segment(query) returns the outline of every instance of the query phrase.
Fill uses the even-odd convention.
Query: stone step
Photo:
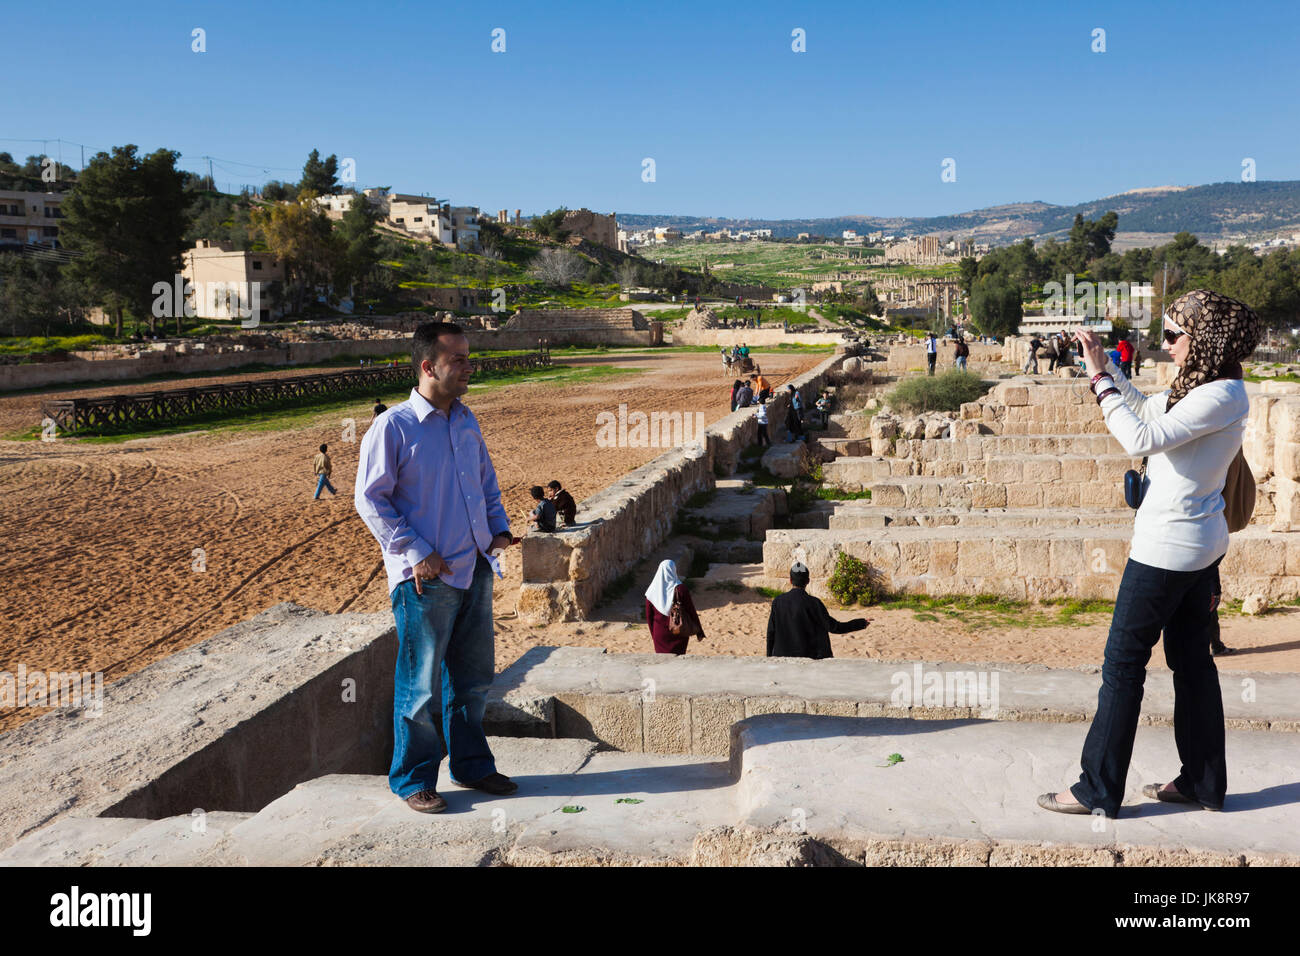
[[[563,737],[580,737],[620,750],[726,756],[731,723],[758,714],[775,713],[946,718],[981,716],[976,700],[937,708],[922,701],[906,702],[895,696],[902,672],[909,680],[916,664],[844,657],[823,661],[755,656],[612,654],[596,647],[532,648],[498,676],[489,694],[487,719],[521,713],[539,700],[553,700],[554,723],[538,720],[539,729]],[[951,664],[925,669],[964,674],[981,669],[996,677],[999,696],[996,712],[983,708],[986,719],[1057,722],[1088,720],[1095,711],[1099,675],[1079,669],[1051,669],[1029,664]],[[1234,728],[1300,733],[1300,674],[1249,674],[1256,690],[1253,701],[1241,700],[1242,672],[1221,673],[1226,720]],[[1173,675],[1156,667],[1147,676],[1143,710],[1145,723],[1173,724]],[[728,568],[728,580],[778,582],[756,577],[754,568]],[[832,642],[855,640],[851,634],[831,637]],[[762,636],[755,635],[756,652],[762,654]]]
[[[1076,513],[1054,510],[1018,509],[902,509],[877,506],[868,500],[839,502],[827,522],[827,528],[844,530],[908,526],[927,527],[955,526],[1011,529],[1083,526],[1114,526],[1131,529],[1133,521],[1132,511],[1080,511]]]
[[[418,815],[391,793],[382,775],[333,774],[306,781],[253,814],[207,814],[206,833],[197,839],[190,815],[154,821],[112,818],[63,819],[25,838],[4,854],[4,863],[255,865],[795,865],[813,863],[960,865],[1048,864],[1253,865],[1300,862],[1300,838],[1291,804],[1273,793],[1300,772],[1300,755],[1290,734],[1300,731],[1300,675],[1251,674],[1256,693],[1250,704],[1241,702],[1237,674],[1221,677],[1234,777],[1223,815],[1150,802],[1139,794],[1143,783],[1168,779],[1177,751],[1172,731],[1173,677],[1157,668],[1149,676],[1123,807],[1118,820],[1061,817],[1038,809],[1035,796],[1073,781],[1100,677],[1080,670],[1020,666],[899,664],[873,660],[613,655],[594,648],[533,648],[493,683],[494,706],[548,695],[583,739],[490,739],[498,767],[520,785],[516,794],[499,798],[444,782],[439,787],[450,807],[438,815]]]
[[[1064,455],[1001,455],[977,460],[947,460],[918,462],[922,475],[941,477],[962,477],[1011,484],[1021,482],[1083,482],[1096,481],[1122,483],[1126,470],[1141,468],[1141,458],[1113,454],[1097,455],[1068,454]]]
[[[869,438],[856,438],[819,436],[812,442],[833,456],[842,457],[848,457],[867,456],[871,455],[871,442]]]
[[[862,491],[877,479],[911,474],[914,464],[906,459],[867,455],[861,456],[841,457],[822,465],[823,483],[828,487],[849,491]]]
[[[783,579],[796,556],[810,568],[810,592],[825,597],[824,583],[833,572],[838,554],[844,552],[877,569],[887,590],[935,595],[988,593],[1023,600],[1074,597],[1114,600],[1132,539],[1132,526],[1035,527],[1032,537],[1007,536],[994,528],[962,525],[934,527],[890,526],[857,530],[776,529],[768,533],[764,546],[764,574],[775,580]],[[1294,541],[1253,526],[1234,535],[1220,569],[1225,600],[1261,594],[1272,602],[1300,597],[1300,535]]]
[[[1270,797],[1300,770],[1300,755],[1286,736],[1229,730],[1226,738],[1233,769],[1223,814],[1159,803],[1141,795],[1142,784],[1170,779],[1178,765],[1172,728],[1142,727],[1137,733],[1120,817],[1064,816],[1037,807],[1037,794],[1059,791],[1078,779],[1080,754],[1086,730],[1082,724],[1015,723],[1002,721],[866,719],[824,716],[772,715],[749,719],[736,728],[737,801],[743,827],[761,833],[797,830],[820,845],[807,851],[831,851],[850,862],[878,865],[1004,866],[1009,865],[1269,865],[1300,860],[1300,833],[1290,801]],[[727,853],[726,837],[720,834],[718,863],[744,862]]]
[[[926,439],[899,441],[893,455],[923,461],[956,460],[977,460],[1010,455],[1078,455],[1094,457],[1104,455],[1124,455],[1123,447],[1109,434],[1084,435],[1035,432],[1031,434],[1002,434],[953,439]]]
[[[873,504],[885,507],[917,508],[936,507],[961,509],[982,508],[1101,508],[1126,509],[1121,480],[1095,480],[1067,481],[1060,478],[1012,482],[920,475],[883,478],[868,484]],[[1025,465],[1026,474],[1059,474],[1060,464],[1056,459],[1045,459],[1036,463],[1034,471]]]
[[[679,513],[677,526],[685,533],[695,533],[705,537],[725,537],[761,540],[767,530],[773,526],[776,515],[786,511],[786,494],[782,489],[752,485],[749,481],[733,479],[719,479],[714,490],[703,495],[708,500],[696,506],[683,507]]]

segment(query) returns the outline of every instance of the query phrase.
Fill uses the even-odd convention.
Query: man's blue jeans
[[[394,689],[394,750],[389,774],[390,790],[404,799],[424,789],[436,790],[440,763],[450,750],[450,774],[458,782],[473,783],[497,771],[482,725],[488,689],[494,677],[494,638],[492,612],[493,574],[486,559],[479,554],[470,589],[457,589],[440,580],[422,581],[423,595],[417,594],[413,580],[403,581],[391,594],[399,644]],[[441,732],[435,721],[435,714],[441,714]]]
[[[332,495],[337,493],[326,475],[320,474],[314,498],[319,498],[323,489],[328,489]]]
[[[1175,740],[1182,767],[1174,783],[1179,792],[1211,807],[1222,807],[1227,786],[1224,717],[1219,678],[1209,647],[1212,594],[1219,562],[1193,572],[1168,571],[1128,560],[1122,577],[1106,647],[1097,710],[1083,746],[1080,780],[1070,790],[1081,804],[1114,818],[1122,802],[1140,711],[1146,667],[1151,651],[1163,631],[1166,662],[1173,674]]]

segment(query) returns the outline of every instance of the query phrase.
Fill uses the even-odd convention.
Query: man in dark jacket
[[[576,521],[576,504],[570,493],[563,489],[559,481],[553,480],[548,483],[546,490],[546,495],[553,503],[559,516],[562,520],[565,526],[573,526]]]
[[[808,568],[797,561],[790,570],[791,590],[777,597],[773,602],[769,616],[766,641],[767,656],[824,659],[833,657],[828,633],[847,633],[863,629],[870,623],[866,618],[857,618],[844,623],[832,618],[822,602],[806,592],[809,576]]]

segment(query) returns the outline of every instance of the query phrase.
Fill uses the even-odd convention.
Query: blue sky
[[[1300,125],[1297,121],[1299,5],[1284,3],[963,3],[911,4],[731,2],[528,3],[134,0],[122,6],[66,0],[56,6],[17,4],[6,11],[8,94],[0,114],[0,149],[21,158],[41,150],[41,138],[73,166],[81,160],[77,142],[98,150],[130,142],[147,151],[165,146],[182,152],[181,166],[204,172],[212,155],[219,186],[297,178],[311,148],[355,159],[358,185],[382,185],[483,207],[539,212],[560,205],[618,212],[780,218],[850,215],[939,215],[1014,201],[1079,202],[1138,187],[1240,180],[1242,158],[1254,158],[1260,180],[1300,179]],[[194,28],[206,30],[206,53],[191,52]],[[1105,29],[1106,52],[1091,52],[1093,28]],[[793,29],[806,30],[806,53],[791,51]],[[956,160],[956,182],[941,182],[941,162]],[[506,52],[490,50],[494,28],[505,29]],[[642,160],[655,159],[655,182],[642,182]]]

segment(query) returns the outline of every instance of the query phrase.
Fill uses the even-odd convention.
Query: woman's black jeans
[[[1209,649],[1212,589],[1217,579],[1219,562],[1199,571],[1181,572],[1151,567],[1129,559],[1123,573],[1106,648],[1097,710],[1085,741],[1081,760],[1082,774],[1070,791],[1081,804],[1115,818],[1122,802],[1142,700],[1146,664],[1163,630],[1166,662],[1173,673],[1175,738],[1182,769],[1174,783],[1179,792],[1211,807],[1221,808],[1226,791],[1225,732],[1219,677]]]

